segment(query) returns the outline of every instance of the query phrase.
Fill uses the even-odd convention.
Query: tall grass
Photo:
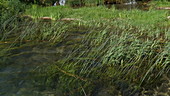
[[[146,35],[143,37],[143,33],[149,33],[151,30],[142,30],[139,28],[135,28],[135,34],[133,29],[126,30],[134,27],[132,25],[126,26],[127,29],[122,28],[118,27],[115,27],[113,22],[113,27],[109,28],[108,25],[105,29],[98,31],[92,31],[87,35],[85,39],[82,40],[82,46],[74,48],[75,50],[70,54],[63,59],[58,61],[55,66],[53,70],[57,69],[58,67],[67,72],[75,75],[71,76],[67,74],[61,75],[59,72],[54,74],[60,74],[61,77],[59,80],[61,83],[60,87],[64,88],[71,91],[75,87],[79,87],[83,86],[87,92],[93,91],[88,89],[89,87],[92,88],[97,85],[92,84],[98,84],[102,83],[100,87],[105,83],[106,83],[105,87],[110,85],[106,85],[111,84],[115,85],[116,81],[123,80],[128,83],[136,86],[145,87],[149,84],[154,84],[159,81],[159,78],[163,75],[161,74],[169,73],[169,55],[167,47],[168,41],[166,40],[161,41],[162,36],[158,36],[158,37]],[[79,76],[86,79],[87,81],[82,80],[73,76]],[[162,32],[162,30],[157,30],[158,34]],[[63,78],[63,76],[67,75],[69,78]],[[82,83],[79,85],[75,85],[77,82]],[[87,82],[88,86],[82,81]],[[67,84],[71,85],[68,89]]]
[[[98,7],[85,7],[78,9],[73,9],[67,6],[47,7],[44,8],[40,7],[33,6],[32,9],[28,9],[24,14],[33,16],[33,19],[29,21],[21,19],[16,18],[16,22],[11,25],[12,20],[6,21],[3,25],[4,31],[3,40],[9,42],[12,37],[12,41],[27,41],[27,40],[40,42],[41,41],[47,41],[54,46],[60,43],[65,44],[65,51],[70,51],[66,54],[64,54],[63,58],[49,65],[44,72],[46,80],[45,84],[55,86],[56,89],[61,89],[63,94],[63,95],[76,96],[86,95],[93,96],[96,92],[105,87],[107,88],[110,86],[116,86],[115,90],[119,90],[123,93],[126,89],[132,94],[141,88],[154,88],[151,86],[157,86],[158,83],[163,74],[169,74],[170,53],[169,34],[170,29],[169,26],[169,21],[165,18],[170,14],[165,10],[154,10],[152,9],[148,11],[134,10],[116,10],[115,8],[109,9],[102,6]],[[49,22],[44,22],[40,20],[40,17],[44,17],[47,16],[55,19]],[[71,21],[69,22],[60,20],[63,18],[74,18],[81,19],[78,21]],[[71,38],[72,34],[76,34],[77,38],[81,34],[82,34],[80,39]]]

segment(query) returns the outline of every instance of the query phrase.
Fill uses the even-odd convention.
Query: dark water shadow
[[[115,7],[115,9],[122,10],[130,10],[134,9],[145,10],[145,11],[149,10],[150,6],[146,4],[140,3],[136,4],[109,4],[105,6],[110,9],[110,8]]]
[[[141,10],[148,11],[150,7],[147,3],[141,3],[133,4],[129,4],[123,3],[125,4],[113,4],[99,5],[98,4],[95,6],[105,6],[109,9],[113,8],[113,7],[118,10],[128,10],[137,9]],[[76,9],[84,7],[92,7],[95,5],[91,6],[83,5],[84,6],[80,5],[75,5],[70,7],[74,8],[72,9]]]

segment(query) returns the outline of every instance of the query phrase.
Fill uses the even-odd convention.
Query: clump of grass
[[[130,83],[130,84],[134,84],[137,86],[145,87],[149,84],[155,84],[160,76],[164,73],[165,73],[169,72],[169,68],[167,60],[168,60],[169,56],[168,52],[165,52],[166,56],[167,57],[165,57],[163,49],[164,51],[166,49],[166,45],[168,41],[166,40],[161,43],[160,39],[161,37],[157,37],[146,35],[145,39],[140,37],[144,32],[148,33],[151,31],[149,30],[142,30],[139,28],[134,29],[139,32],[134,34],[133,30],[126,30],[134,27],[131,25],[126,26],[127,29],[122,28],[119,26],[114,26],[114,22],[112,26],[110,29],[108,26],[104,29],[99,31],[93,31],[88,34],[85,39],[82,40],[82,46],[74,49],[76,50],[66,57],[67,59],[60,60],[55,66],[59,67],[64,70],[72,74],[76,74],[82,78],[86,78],[88,82],[92,82],[88,84],[90,84],[96,82],[101,82],[100,80],[106,81],[112,84],[116,82],[112,81],[113,80],[124,80]],[[71,81],[66,84],[73,84],[73,87],[75,87],[73,81],[72,83],[72,79],[76,80],[78,82],[82,81],[78,78],[73,79],[75,78],[72,76],[67,77],[69,78],[62,78],[61,81],[65,80],[62,84],[72,77]],[[157,30],[157,34],[162,32],[161,30]],[[87,84],[81,83],[84,84],[84,89],[88,90],[85,88]],[[70,88],[72,89],[67,89],[69,90],[74,89],[74,88]],[[64,74],[62,75],[66,75],[68,74]],[[161,69],[163,68],[164,70]],[[96,85],[91,85],[94,86]]]

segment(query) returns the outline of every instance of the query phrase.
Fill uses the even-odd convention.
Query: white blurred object
[[[170,16],[168,16],[167,19],[170,19]]]
[[[67,0],[60,0],[59,3],[60,5],[64,6],[66,1]]]
[[[123,3],[126,5],[129,5],[136,4],[138,3],[134,0],[131,0],[127,3]]]

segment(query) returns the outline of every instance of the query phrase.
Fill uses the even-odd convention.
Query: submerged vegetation
[[[120,95],[124,96],[147,95],[161,95],[166,96],[170,95],[170,70],[170,20],[166,17],[170,15],[168,10],[156,10],[154,5],[159,6],[169,1],[160,2],[154,1],[150,3],[151,7],[146,11],[137,9],[127,10],[118,10],[113,7],[109,9],[104,6],[83,7],[74,9],[68,6],[58,6],[42,7],[35,5],[29,6],[29,8],[24,10],[24,13],[11,16],[11,18],[5,19],[1,25],[2,34],[0,36],[0,58],[0,72],[3,73],[4,68],[9,70],[8,66],[15,66],[27,63],[33,63],[32,67],[27,68],[28,72],[27,77],[25,77],[17,84],[21,85],[24,81],[31,82],[30,84],[36,88],[29,90],[34,92],[30,95],[28,94],[28,90],[23,89],[13,93],[20,95],[26,94],[30,96],[34,95],[39,96],[52,94],[56,96],[116,96]],[[0,91],[0,95],[11,95],[12,93],[2,92],[6,89]],[[48,19],[43,19],[43,17],[48,17]],[[26,87],[27,83],[22,84]],[[16,76],[22,76],[21,73]],[[4,74],[0,74],[4,78]],[[2,13],[1,18],[4,16]],[[16,83],[17,80],[13,79]]]

